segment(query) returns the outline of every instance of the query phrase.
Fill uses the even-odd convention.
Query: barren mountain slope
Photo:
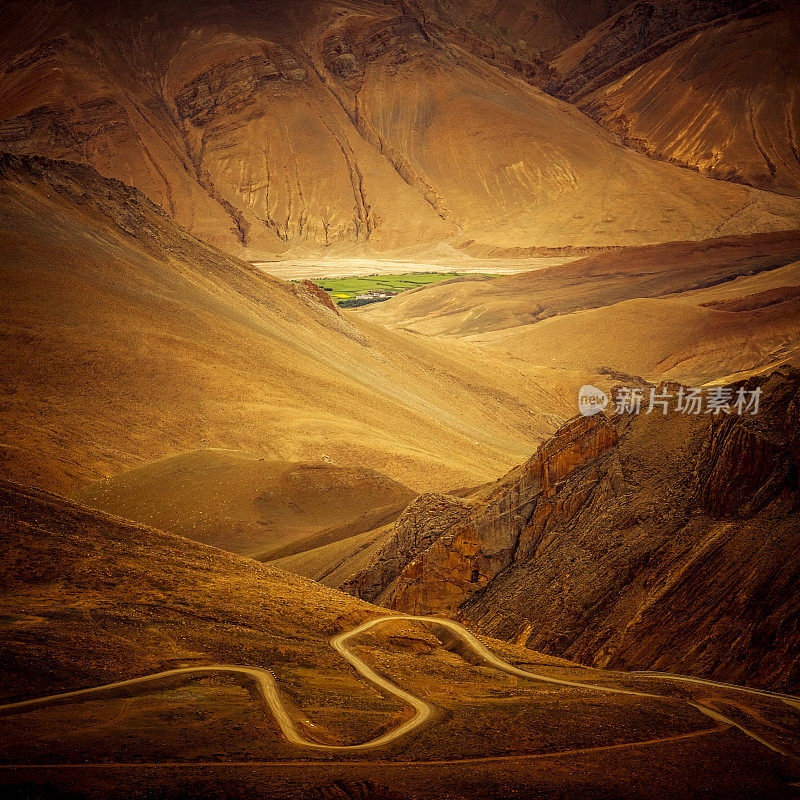
[[[422,7],[428,20],[437,22],[446,27],[451,35],[471,44],[484,57],[497,60],[508,51],[518,58],[537,51],[546,57],[562,51],[582,35],[627,5],[627,0],[419,0],[408,5]],[[518,70],[520,65],[511,62],[508,66]]]
[[[724,25],[733,20],[755,18],[775,11],[783,5],[781,0],[649,0],[645,2],[631,3],[609,16],[550,62],[558,77],[548,88],[565,96],[580,97],[639,66],[673,46],[690,38],[699,32]]]
[[[550,89],[577,102],[578,106],[611,130],[618,132],[629,145],[662,159],[689,166],[703,173],[795,196],[800,194],[800,71],[796,54],[799,35],[797,5],[791,2],[730,3],[689,3],[677,4],[688,12],[682,15],[674,3],[637,3],[597,28],[553,62],[553,68],[564,76],[555,80]],[[722,14],[710,23],[695,24],[703,15]],[[740,13],[725,16],[723,12],[747,5]]]
[[[576,109],[527,83],[531,78],[486,58],[437,16],[429,25],[423,12],[379,3],[333,3],[303,0],[288,13],[280,2],[143,2],[115,5],[85,0],[70,5],[50,0],[34,5],[12,2],[3,7],[14,34],[2,46],[0,149],[78,160],[139,188],[200,238],[254,259],[285,251],[359,253],[428,247],[447,242],[472,253],[521,255],[535,248],[634,244],[795,227],[800,219],[800,201],[708,179],[634,153]],[[582,18],[573,4],[561,16]]]
[[[352,522],[367,512],[410,502],[416,493],[370,469],[338,467],[325,463],[290,463],[271,461],[253,454],[216,450],[202,450],[185,453],[139,467],[85,487],[74,495],[76,500],[91,507],[234,552],[250,555],[276,549],[336,525]]]
[[[30,696],[104,682],[193,662],[244,663],[267,666],[288,656],[312,658],[319,667],[336,666],[336,654],[327,647],[326,638],[341,627],[363,621],[378,610],[312,582],[202,544],[117,518],[41,491],[1,481],[0,503],[5,549],[2,598],[5,608],[20,624],[4,626],[4,698]],[[103,619],[102,624],[81,624],[94,614]]]
[[[401,295],[389,301],[366,308],[360,314],[393,327],[409,329],[435,337],[458,337],[470,342],[506,361],[528,364],[537,369],[566,369],[597,374],[607,369],[657,380],[665,378],[696,384],[764,370],[785,360],[800,361],[797,349],[800,235],[793,233],[715,239],[699,243],[680,243],[618,250],[582,259],[567,265],[497,278],[456,280]]]
[[[467,515],[443,525],[442,511],[435,508],[412,528],[396,522],[393,537],[376,560],[342,587],[359,596],[376,598],[387,607],[416,613],[447,612],[476,624],[485,632],[596,666],[667,670],[771,687],[799,686],[797,564],[800,500],[798,435],[800,416],[800,371],[786,369],[744,387],[763,390],[758,414],[707,416],[675,412],[616,417],[578,417],[565,426],[525,464],[473,499]],[[431,534],[426,540],[417,533],[420,526]]]
[[[569,369],[576,373],[641,375],[649,381],[670,380],[694,386],[723,382],[765,372],[784,363],[800,364],[800,262],[781,269],[786,284],[772,291],[762,291],[757,282],[751,293],[743,289],[740,296],[729,304],[702,300],[703,294],[687,293],[673,298],[630,300],[605,307],[547,319],[540,324],[467,337],[468,341],[501,359],[511,358],[517,362],[531,362],[540,368]]]
[[[310,540],[303,543],[304,547],[288,555],[266,559],[276,567],[317,581],[334,589],[339,587],[371,564],[393,535],[393,525],[389,523],[382,526],[359,532],[326,543],[318,544]]]
[[[335,465],[372,468],[415,489],[475,484],[515,462],[559,420],[561,387],[544,389],[519,371],[489,361],[471,347],[445,348],[405,333],[388,332],[350,314],[341,314],[305,286],[285,284],[195,241],[134,191],[101,178],[87,168],[43,161],[19,162],[3,161],[0,224],[5,376],[1,436],[4,474],[66,491],[135,466],[186,450],[216,448],[256,452],[277,461],[332,461]]]
[[[486,662],[460,638],[440,626],[401,620],[381,623],[347,641],[349,651],[394,689],[379,688],[331,645],[331,639],[387,612],[315,583],[200,544],[96,512],[47,494],[4,482],[0,486],[0,525],[5,544],[0,592],[4,704],[178,669],[184,672],[41,705],[1,710],[0,729],[4,745],[0,777],[4,798],[69,797],[116,800],[122,797],[249,797],[258,800],[317,800],[330,796],[479,800],[521,792],[531,796],[578,798],[613,790],[615,797],[633,800],[655,787],[666,800],[696,797],[698,792],[732,800],[744,793],[780,798],[800,775],[793,763],[719,718],[733,701],[745,726],[787,754],[797,748],[797,736],[779,732],[794,719],[792,709],[779,699],[749,697],[726,689],[670,685],[640,677],[594,671],[501,642],[484,639],[491,652],[539,679],[507,673]],[[303,741],[336,747],[366,743],[410,720],[414,709],[395,695],[402,689],[434,708],[431,718],[414,733],[366,750],[322,750],[291,743],[281,732],[253,679],[259,674],[277,686],[276,700]],[[541,679],[578,681],[577,685],[556,685]],[[251,670],[248,674],[226,672],[226,665]],[[690,787],[679,775],[695,774]],[[633,687],[650,695],[624,694]]]

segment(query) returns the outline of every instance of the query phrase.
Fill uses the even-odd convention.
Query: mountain
[[[388,619],[388,611],[269,566],[80,506],[48,493],[1,482],[0,519],[3,541],[0,601],[3,622],[0,780],[5,798],[74,797],[109,800],[123,797],[320,799],[326,797],[478,800],[517,794],[575,798],[612,792],[619,798],[642,797],[654,784],[663,798],[687,800],[701,792],[721,798],[783,796],[800,774],[788,755],[797,750],[797,735],[782,729],[792,709],[782,698],[749,694],[726,687],[667,683],[655,678],[588,669],[517,646],[481,637],[434,621]],[[364,749],[348,749],[396,731],[399,737]],[[431,714],[411,733],[402,730],[423,709]],[[8,706],[60,693],[49,701]],[[282,709],[282,728],[269,709]],[[690,769],[695,777],[689,786],[681,777]]]
[[[552,76],[546,59],[523,42],[534,31],[564,45],[617,7],[611,3],[482,3],[422,5],[302,0],[288,14],[277,0],[184,3],[144,1],[118,3],[45,1],[39,4],[5,3],[2,20],[10,32],[0,52],[0,150],[82,162],[141,190],[199,238],[252,261],[289,254],[447,253],[456,261],[466,255],[523,256],[555,248],[581,249],[797,228],[800,200],[709,178],[638,154],[570,104],[542,91]],[[524,38],[522,43],[501,31],[509,24]]]
[[[408,504],[416,495],[410,489],[370,469],[338,467],[325,463],[289,463],[272,461],[252,454],[215,450],[202,450],[180,454],[130,470],[85,487],[73,495],[75,499],[88,506],[241,554],[251,555],[284,548],[291,543],[311,537],[329,528],[356,524],[365,515]]]
[[[459,279],[401,294],[392,300],[365,308],[360,314],[382,324],[427,335],[430,339],[455,338],[474,344],[503,361],[543,369],[594,373],[596,381],[613,381],[614,372],[656,380],[669,379],[695,385],[728,380],[773,368],[787,360],[800,365],[798,314],[800,235],[791,232],[743,237],[724,237],[697,243],[675,243],[610,251],[559,266],[502,277]]]
[[[560,385],[494,362],[472,347],[444,347],[405,332],[392,333],[350,314],[340,315],[326,296],[312,285],[283,283],[194,239],[137,191],[101,177],[90,168],[42,159],[4,158],[0,164],[0,274],[4,287],[2,313],[4,375],[0,459],[4,476],[68,493],[111,475],[186,451],[216,449],[259,453],[272,462],[328,462],[337,467],[371,468],[415,490],[479,484],[518,461],[564,417],[567,392]]]
[[[683,414],[673,406],[678,387],[670,386],[673,403],[668,412],[579,417],[562,427],[528,462],[465,502],[444,496],[430,504],[412,528],[401,515],[387,544],[372,562],[342,586],[351,593],[409,613],[447,613],[476,625],[479,629],[555,655],[606,668],[669,670],[755,685],[796,689],[800,682],[797,655],[797,597],[791,588],[799,578],[795,557],[800,535],[799,449],[800,371],[787,368],[740,385],[747,397],[757,389],[761,392],[759,413]]]
[[[627,144],[660,159],[688,166],[702,173],[794,196],[800,195],[800,147],[797,97],[800,79],[794,44],[800,31],[794,2],[683,2],[635,3],[609,18],[565,50],[550,64],[555,73],[548,90],[572,102],[606,127],[618,133]]]
[[[787,798],[800,786],[800,166],[796,2],[789,0],[4,0],[0,5],[0,621],[0,797],[14,800],[667,800]],[[456,276],[353,310],[337,307],[321,278],[444,269]]]
[[[624,0],[461,0],[457,3],[450,0],[421,1],[405,5],[421,13],[429,24],[438,23],[447,29],[451,36],[460,37],[485,59],[500,62],[518,71],[521,65],[511,57],[521,60],[524,55],[539,55],[545,60],[560,52],[610,16],[629,4]]]

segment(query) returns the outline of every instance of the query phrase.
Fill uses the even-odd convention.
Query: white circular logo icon
[[[580,414],[584,416],[592,416],[604,410],[608,404],[609,400],[608,396],[600,389],[592,385],[583,385],[579,391],[578,398],[578,406]]]

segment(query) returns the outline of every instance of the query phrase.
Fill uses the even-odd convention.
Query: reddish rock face
[[[302,296],[309,296],[334,312],[337,316],[341,316],[338,309],[328,293],[311,280],[304,279],[294,286],[298,287],[296,293]]]
[[[417,563],[416,558],[449,530],[464,523],[469,517],[472,505],[455,497],[430,493],[419,496],[406,509],[395,524],[393,536],[369,567],[359,573],[342,586],[342,590],[366,600],[386,603],[387,597],[392,596],[395,582],[400,575]]]
[[[542,490],[547,496],[554,492],[558,483],[573,472],[599,456],[618,442],[618,434],[615,428],[604,417],[579,417],[569,422],[557,432],[554,438],[544,443],[532,460],[538,461]]]
[[[525,642],[531,648],[607,668],[652,668],[765,686],[795,688],[800,683],[800,663],[797,658],[798,580],[797,548],[800,541],[798,466],[800,371],[782,368],[770,377],[753,379],[745,387],[763,389],[758,415],[644,415],[618,419],[619,442],[609,452],[569,474],[550,497],[542,493],[520,536],[513,563],[458,607],[455,613],[487,634]]]
[[[680,414],[577,418],[566,424],[526,462],[489,488],[476,491],[469,516],[446,527],[432,543],[409,561],[381,594],[379,602],[394,609],[425,614],[451,614],[486,634],[527,644],[532,649],[606,668],[650,668],[695,674],[734,682],[795,689],[800,683],[800,662],[797,658],[798,580],[797,548],[800,543],[800,446],[800,372],[782,368],[770,377],[754,379],[746,388],[762,388],[761,407],[756,415],[707,416]],[[380,575],[370,567],[363,574],[380,583]]]
[[[514,561],[520,544],[530,538],[530,531],[540,519],[546,518],[558,492],[560,481],[593,462],[618,442],[617,431],[604,415],[577,418],[566,424],[521,468],[503,479],[487,498],[468,514],[464,512],[464,504],[448,511],[449,517],[435,519],[443,511],[441,503],[415,501],[408,511],[425,519],[424,528],[437,534],[422,540],[428,545],[415,551],[412,559],[397,565],[398,552],[413,552],[402,542],[407,538],[408,520],[401,517],[396,526],[395,536],[385,550],[392,551],[341,588],[368,599],[376,599],[391,608],[423,613],[452,613],[469,597],[487,584]],[[386,561],[391,561],[393,569],[386,571]]]

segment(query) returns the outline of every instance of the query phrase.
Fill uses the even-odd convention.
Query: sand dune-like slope
[[[800,255],[800,236],[790,233],[626,249],[586,258],[560,267],[491,279],[458,280],[411,292],[364,310],[361,314],[388,325],[415,330],[433,337],[457,337],[535,367],[598,372],[602,368],[655,379],[668,378],[692,383],[726,379],[739,373],[759,371],[786,360],[796,360],[798,336],[797,260]]]
[[[594,310],[581,311],[545,320],[537,325],[467,337],[468,341],[506,350],[540,365],[602,372],[604,368],[653,380],[668,379],[694,385],[725,381],[764,371],[785,362],[800,363],[800,262],[776,271],[781,285],[772,291],[764,289],[758,280],[742,278],[736,301],[719,302],[711,289],[656,299],[632,299]],[[725,287],[725,294],[735,287]]]
[[[705,173],[792,195],[800,195],[800,71],[795,53],[799,32],[796,6],[792,3],[683,3],[684,13],[677,13],[674,3],[655,3],[656,10],[648,17],[641,7],[631,7],[605,22],[559,56],[552,64],[560,78],[556,90],[610,129],[620,133],[629,144],[659,158],[686,165]]]
[[[478,8],[451,11],[452,21],[407,4],[404,12],[381,3],[333,3],[303,0],[288,15],[277,0],[254,6],[241,0],[112,5],[86,0],[71,4],[51,0],[35,7],[11,2],[4,18],[14,29],[0,52],[0,149],[85,162],[140,189],[196,235],[235,254],[257,260],[280,252],[368,254],[449,244],[474,255],[524,255],[543,247],[575,248],[705,238],[714,234],[787,229],[800,219],[800,201],[704,177],[642,156],[570,105],[541,91],[547,67],[541,60],[523,69],[516,55],[501,63],[463,31],[459,21],[483,17],[496,33],[509,6],[494,20]],[[574,3],[552,9],[551,22],[563,16],[565,30],[582,31],[588,18],[605,12],[582,13]]]
[[[129,468],[184,451],[213,448],[256,452],[276,461],[319,461],[328,458],[334,465],[372,468],[416,490],[435,484],[443,488],[479,482],[517,459],[559,419],[559,397],[515,369],[492,363],[471,348],[444,348],[409,334],[388,332],[351,314],[340,314],[307,288],[283,283],[199,243],[134,191],[100,178],[88,168],[42,161],[20,163],[3,161],[0,228],[2,242],[4,399],[2,436],[3,474],[67,492]]]
[[[392,535],[392,524],[375,529],[354,534],[336,541],[316,546],[310,546],[294,554],[280,557],[270,562],[276,567],[317,581],[332,588],[337,588],[362,570],[368,567]]]
[[[134,469],[85,487],[74,495],[76,499],[91,507],[238,553],[253,554],[276,549],[330,527],[352,521],[369,511],[392,505],[407,504],[416,494],[406,487],[370,469],[338,467],[324,463],[291,463],[271,461],[257,455],[219,450],[201,450],[181,454]]]
[[[537,362],[602,372],[604,368],[653,380],[666,379],[693,385],[703,385],[759,372],[786,362],[798,363],[800,356],[800,306],[796,299],[773,309],[745,314],[698,308],[692,304],[652,301],[630,301],[596,312],[585,312],[545,323],[520,335],[498,335],[471,339],[491,343],[492,347],[507,348]]]

